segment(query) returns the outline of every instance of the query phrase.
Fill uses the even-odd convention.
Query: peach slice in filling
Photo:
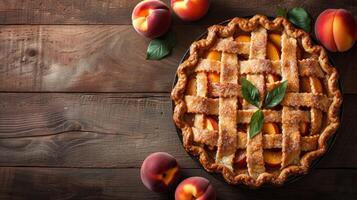
[[[215,51],[209,51],[207,55],[207,59],[219,61],[221,58],[221,52]],[[212,83],[219,83],[220,81],[219,74],[213,72],[209,72],[211,73],[208,73],[208,80]]]
[[[278,48],[278,47],[275,46],[272,42],[268,41],[267,44],[267,58],[274,61],[276,60],[280,60],[280,52]]]
[[[263,126],[262,130],[263,134],[279,134],[280,130],[279,132],[279,126],[278,128],[277,124],[273,123],[264,123]]]
[[[250,36],[246,35],[240,35],[236,37],[235,40],[237,42],[250,42],[251,40]]]
[[[276,33],[272,33],[268,35],[268,39],[279,49],[281,49],[281,35]]]
[[[300,122],[299,127],[300,135],[303,136],[309,135],[309,131],[310,127],[309,128],[309,123],[304,122]]]
[[[234,166],[237,168],[245,168],[247,166],[246,157],[246,151],[244,150],[237,150],[237,151],[234,158],[233,163],[234,161]]]
[[[209,51],[206,58],[212,60],[217,60],[217,61],[221,60],[221,52],[217,51]]]
[[[214,130],[218,130],[218,124],[217,120],[212,117],[206,117],[206,129],[213,131]]]
[[[263,153],[264,162],[265,162],[267,166],[272,167],[279,167],[281,164],[282,158],[282,154],[281,150],[264,150]]]
[[[208,81],[212,83],[219,83],[220,81],[220,79],[219,74],[213,72],[209,72],[211,73],[208,73]]]
[[[197,87],[196,78],[191,78],[193,79],[189,79],[186,91],[187,96],[188,95],[194,95],[194,97],[197,93]]]
[[[251,39],[249,35],[240,35],[236,37],[235,40],[237,42],[247,43],[251,41]],[[248,60],[249,55],[243,54],[239,54],[238,56],[239,60]]]
[[[279,81],[279,76],[277,75],[272,74],[268,74],[266,78],[267,82],[269,83],[273,83]]]

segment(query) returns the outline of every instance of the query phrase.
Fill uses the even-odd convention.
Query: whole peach
[[[171,22],[171,15],[169,7],[164,3],[158,0],[148,0],[140,2],[136,5],[132,13],[132,23],[135,30],[140,34],[146,37],[155,38],[161,36],[167,32],[170,26]]]
[[[199,19],[203,17],[207,12],[210,4],[210,0],[171,0],[171,6],[174,11],[182,20],[189,21],[194,21]]]
[[[181,182],[176,189],[175,194],[175,200],[189,200],[193,199],[202,200],[215,200],[216,198],[216,192],[211,183],[206,179],[202,177],[190,177]]]
[[[352,14],[344,9],[327,9],[319,15],[316,21],[315,26],[315,33],[318,40],[330,51],[334,52],[338,51],[341,52],[349,50],[354,44],[357,38],[357,23]]]
[[[144,185],[149,189],[155,192],[164,192],[168,191],[173,188],[176,184],[179,178],[180,171],[179,166],[175,158],[169,154],[164,152],[156,152],[158,153],[153,153],[148,156],[144,161],[141,167],[140,173],[141,175],[141,179]]]

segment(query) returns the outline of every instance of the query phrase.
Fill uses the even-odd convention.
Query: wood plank
[[[178,26],[174,28],[177,34],[179,43],[170,57],[161,61],[151,61],[145,60],[147,46],[149,41],[138,35],[131,26],[95,26],[4,26],[0,28],[0,91],[48,91],[52,92],[59,91],[63,92],[74,91],[109,92],[169,92],[179,60],[183,55],[189,45],[204,29],[199,27],[187,26]],[[193,34],[184,34],[189,31]]]
[[[105,168],[116,167],[122,168],[127,167],[139,167],[146,156],[152,152],[165,151],[175,156],[182,165],[187,168],[199,168],[198,164],[189,157],[183,149],[176,133],[171,116],[171,102],[167,94],[104,94],[50,93],[0,93],[0,166],[33,166],[74,167],[101,167]],[[357,150],[355,143],[357,139],[357,125],[354,121],[354,117],[357,113],[357,95],[346,95],[344,102],[344,119],[335,144],[333,148],[317,167],[322,168],[357,168],[357,157],[353,155]]]
[[[137,34],[130,25],[112,25],[73,26],[69,25],[51,26],[46,25],[42,26],[0,26],[0,91],[21,91],[32,92],[36,91],[47,92],[170,92],[174,74],[177,68],[179,61],[192,41],[206,29],[202,26],[191,26],[181,25],[173,27],[178,37],[178,44],[171,56],[160,61],[147,61],[145,57],[148,41]],[[354,84],[354,79],[357,75],[357,60],[353,58],[357,56],[357,46],[345,54],[331,54],[340,70],[345,93],[357,93],[357,84]]]
[[[141,0],[78,0],[74,1],[70,0],[63,0],[59,1],[51,0],[31,0],[33,1],[19,0],[15,1],[11,0],[2,0],[0,3],[0,24],[131,24],[131,14],[133,7]],[[210,11],[205,17],[196,23],[205,24],[212,24],[237,16],[250,16],[259,13],[271,16],[275,16],[276,5],[289,8],[298,6],[303,7],[314,17],[327,8],[345,8],[351,10],[355,16],[357,13],[356,3],[348,0],[343,0],[337,1],[329,0],[322,2],[314,0],[308,0],[303,2],[296,0],[286,2],[282,2],[278,0],[244,1],[216,0],[211,3]],[[182,24],[183,22],[173,15],[175,24]],[[169,5],[169,0],[163,0]]]
[[[0,3],[0,23],[3,24],[131,24],[131,14],[132,10],[137,3],[142,0],[126,0],[122,1],[106,0],[63,0],[59,1],[55,0],[35,0],[31,1],[23,0],[16,1],[10,0],[2,0]]]
[[[12,93],[8,94],[0,93],[0,100],[0,165],[14,165],[78,167],[138,167],[149,153],[159,151],[165,151],[174,155],[181,163],[191,167],[197,167],[182,148],[171,119],[171,104],[167,94],[146,94],[138,96],[134,94],[78,94],[46,93],[32,94],[28,93],[20,94]]]
[[[165,194],[157,194],[146,189],[141,183],[139,169],[76,169],[54,168],[14,168],[0,167],[0,195],[1,199],[71,199],[148,199],[173,199],[173,193]],[[216,179],[202,170],[198,169],[183,169],[183,177],[200,176],[208,178],[216,189],[219,199],[264,199],[267,195],[272,199],[280,200],[293,199],[338,199],[354,199],[357,194],[355,187],[355,181],[357,178],[357,170],[347,170],[327,169],[314,170],[308,175],[297,181],[280,188],[265,188],[253,191],[246,188],[231,186],[223,182]]]

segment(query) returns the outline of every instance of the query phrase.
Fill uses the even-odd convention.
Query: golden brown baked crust
[[[314,45],[309,35],[300,29],[296,29],[285,18],[279,17],[271,21],[264,16],[260,15],[256,15],[250,19],[235,18],[230,21],[227,26],[215,25],[208,28],[208,33],[207,38],[194,42],[190,48],[190,55],[178,68],[177,72],[178,80],[171,94],[173,100],[175,105],[173,118],[177,127],[182,130],[183,143],[186,150],[194,155],[198,155],[201,163],[207,171],[222,173],[226,181],[231,184],[243,184],[253,187],[258,187],[265,183],[270,183],[274,185],[280,185],[284,183],[288,176],[293,175],[307,173],[312,161],[326,152],[328,138],[335,133],[340,123],[339,118],[339,111],[342,101],[342,96],[338,86],[338,72],[334,67],[330,66],[327,54],[324,48],[318,45]],[[196,105],[202,105],[202,101],[208,100],[197,97],[187,97],[185,100],[185,92],[187,85],[189,73],[195,68],[200,60],[200,51],[210,48],[214,45],[217,49],[221,45],[233,52],[240,48],[241,51],[247,51],[242,47],[226,47],[230,44],[218,43],[219,38],[231,37],[239,29],[247,32],[251,32],[260,26],[269,31],[274,31],[278,30],[282,31],[291,37],[301,41],[303,49],[307,52],[318,56],[318,62],[323,71],[317,71],[312,68],[303,68],[300,73],[312,73],[327,80],[327,94],[329,101],[324,101],[322,97],[318,99],[311,97],[307,103],[314,104],[326,112],[328,124],[324,128],[319,135],[303,138],[301,143],[301,149],[313,149],[308,141],[304,143],[305,140],[317,140],[317,146],[315,150],[309,151],[303,155],[301,159],[297,165],[291,165],[283,167],[278,174],[266,172],[260,173],[257,177],[253,177],[246,173],[239,174],[221,164],[215,162],[210,158],[206,149],[201,145],[197,145],[194,141],[199,140],[214,146],[218,139],[217,132],[203,131],[197,139],[197,134],[193,134],[196,130],[192,127],[183,119],[188,107],[187,102],[189,102],[189,109],[195,109],[204,113],[215,113],[219,112],[216,108],[205,106],[193,106]],[[218,94],[225,96],[229,96],[236,93],[241,89],[227,84],[223,89],[219,89]],[[266,142],[262,145],[273,146],[280,143],[273,142],[281,140],[279,137],[262,140]],[[246,144],[247,138],[238,133],[238,146]],[[275,120],[274,115],[280,114],[267,110],[264,114],[268,119]],[[293,93],[285,97],[283,103],[287,101],[295,101]],[[301,120],[304,120],[304,112],[298,114]],[[251,114],[242,112],[237,114],[242,116]],[[203,102],[211,105],[218,102]],[[306,61],[305,65],[309,66],[313,65]],[[266,134],[264,137],[273,137]],[[202,64],[200,66],[204,67],[206,65]]]

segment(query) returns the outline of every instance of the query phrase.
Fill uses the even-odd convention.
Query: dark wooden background
[[[172,82],[179,60],[194,39],[210,25],[235,16],[246,16],[258,13],[274,16],[276,6],[290,7],[301,6],[307,9],[315,19],[320,12],[327,8],[347,8],[357,17],[357,2],[353,0],[304,0],[277,1],[265,0],[233,1],[223,0],[213,1],[208,14],[200,21],[193,23],[185,23],[174,17],[173,28],[177,34],[178,43],[171,56],[161,61],[146,61],[145,54],[149,40],[138,35],[131,26],[131,11],[139,0],[0,0],[0,191],[0,199],[173,199],[172,194],[159,195],[149,191],[142,185],[139,175],[140,166],[144,158],[151,152],[164,151],[175,156],[182,167],[183,177],[196,176],[203,176],[212,181],[218,193],[219,199],[306,199],[357,199],[357,46],[345,53],[331,54],[340,72],[344,93],[344,106],[343,121],[334,147],[308,175],[297,181],[283,187],[254,190],[230,186],[218,180],[203,170],[184,151],[178,138],[171,117],[171,102],[169,96]]]

